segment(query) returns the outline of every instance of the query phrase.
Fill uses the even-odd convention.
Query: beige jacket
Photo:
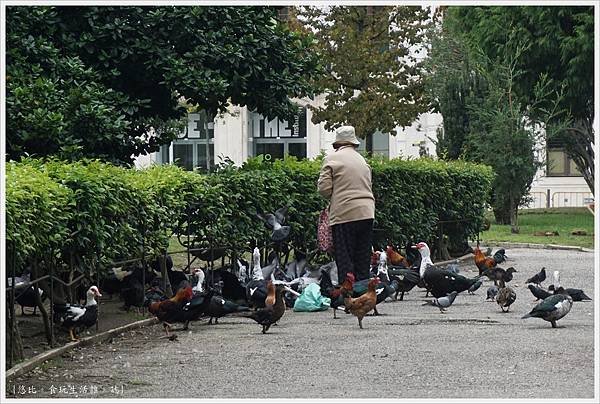
[[[372,192],[371,169],[363,157],[351,146],[343,146],[325,157],[322,165],[318,182],[318,190],[321,195],[330,200],[330,207],[329,216],[331,225],[366,219],[374,219],[375,207],[375,200]]]

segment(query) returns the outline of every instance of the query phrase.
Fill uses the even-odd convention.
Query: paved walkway
[[[518,296],[509,313],[502,313],[495,303],[485,302],[485,292],[490,283],[486,282],[476,295],[461,294],[445,315],[432,306],[422,306],[423,292],[415,288],[403,301],[385,303],[380,306],[381,317],[369,317],[364,320],[365,330],[360,330],[354,317],[342,314],[341,319],[333,320],[331,311],[316,313],[286,313],[279,326],[273,327],[267,335],[261,335],[259,326],[247,319],[224,318],[219,325],[192,324],[192,331],[180,333],[176,342],[160,339],[163,327],[155,326],[131,332],[106,343],[73,351],[33,372],[7,383],[9,394],[14,389],[20,397],[51,397],[260,398],[441,398],[445,397],[478,398],[594,398],[594,302],[575,303],[571,313],[559,322],[560,329],[552,329],[549,323],[536,319],[521,320],[521,316],[531,309],[533,298],[523,281],[545,266],[549,274],[560,269],[562,286],[584,289],[588,295],[594,296],[594,254],[587,252],[514,248],[506,250],[510,260],[505,266],[513,266],[518,270],[511,284]],[[476,268],[471,260],[461,263],[461,271],[468,276],[475,275]],[[19,389],[35,389],[35,393],[18,394]]]

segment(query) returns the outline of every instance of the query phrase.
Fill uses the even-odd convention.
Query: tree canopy
[[[492,60],[505,61],[510,52],[505,52],[508,47],[520,46],[527,49],[514,67],[521,73],[514,81],[514,93],[524,105],[531,105],[535,88],[543,76],[553,95],[548,96],[546,108],[539,108],[538,112],[544,114],[557,99],[563,114],[555,115],[553,120],[545,124],[564,126],[564,130],[557,131],[549,138],[558,140],[563,144],[568,155],[572,158],[583,175],[590,189],[594,192],[594,133],[593,129],[594,111],[594,6],[527,6],[523,7],[451,7],[447,9],[446,17],[456,21],[456,32],[462,33],[471,48],[478,48]]]
[[[17,159],[24,154],[55,155],[65,158],[95,157],[109,161],[130,164],[134,155],[157,151],[160,145],[170,142],[180,132],[186,111],[181,102],[196,105],[212,114],[225,111],[230,103],[250,108],[270,118],[288,118],[296,110],[289,98],[311,95],[313,87],[309,77],[319,69],[318,56],[309,50],[312,40],[309,35],[292,31],[276,19],[276,9],[268,7],[72,7],[32,7],[12,6],[7,8],[7,151],[9,159]]]
[[[296,10],[297,20],[307,30],[314,33],[316,40],[316,50],[321,56],[326,71],[317,78],[317,86],[325,95],[325,106],[313,109],[313,123],[324,122],[327,129],[332,129],[347,123],[356,127],[357,135],[364,138],[378,130],[395,135],[396,126],[410,126],[421,113],[428,111],[428,106],[423,97],[423,86],[421,77],[423,53],[426,46],[425,37],[427,27],[430,22],[428,9],[414,6],[388,6],[382,7],[333,6],[329,7],[303,7]]]

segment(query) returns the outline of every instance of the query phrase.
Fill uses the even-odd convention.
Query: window
[[[248,150],[249,156],[268,155],[272,159],[282,158],[286,155],[292,155],[299,159],[306,158],[307,154],[306,138],[307,130],[307,120],[306,107],[298,106],[298,111],[293,120],[287,121],[282,121],[276,118],[270,121],[261,115],[254,112],[250,112],[248,118],[248,125],[249,145]]]
[[[188,123],[185,129],[171,145],[165,145],[160,147],[159,158],[161,163],[166,164],[173,163],[190,171],[197,169],[203,171],[210,171],[214,166],[214,123],[209,119],[205,110],[198,113],[192,113],[188,114]]]
[[[581,172],[577,169],[576,165],[572,159],[570,159],[564,149],[554,148],[547,150],[547,176],[582,176]]]

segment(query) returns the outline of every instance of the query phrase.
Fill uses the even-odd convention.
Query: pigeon
[[[486,300],[494,301],[496,296],[498,292],[498,287],[495,285],[491,285],[487,290],[487,296]]]
[[[460,272],[459,266],[458,263],[454,262],[448,264],[445,269],[450,272],[457,274]]]
[[[479,289],[482,284],[482,280],[480,279],[469,288],[468,291],[469,294],[474,294],[475,291]]]
[[[288,207],[283,207],[277,210],[276,210],[274,214],[270,213],[265,214],[261,214],[257,213],[256,216],[265,222],[266,225],[272,230],[271,237],[272,241],[276,242],[280,242],[286,239],[289,235],[291,230],[291,226],[284,226],[285,220],[285,215],[287,211]]]
[[[536,299],[536,301],[545,299],[546,298],[552,295],[553,294],[543,289],[532,284],[531,284],[527,286],[531,292]]]
[[[535,317],[540,318],[551,323],[553,328],[557,328],[556,321],[567,315],[570,311],[572,307],[573,301],[572,297],[568,295],[562,287],[558,287],[555,292],[555,294],[545,298],[542,302],[537,305],[527,314],[522,317],[523,319],[531,317]]]
[[[439,308],[441,313],[444,313],[444,310],[452,305],[455,299],[458,294],[458,292],[454,291],[452,293],[446,296],[425,301],[424,305],[423,306],[427,305],[431,305]]]
[[[589,298],[582,289],[568,288],[567,289],[563,289],[565,293],[569,295],[573,300],[575,302],[585,301],[589,301],[593,299]],[[554,286],[555,285],[550,285],[548,290],[554,294],[558,294],[557,290],[559,289]]]
[[[526,283],[533,283],[539,286],[546,278],[546,274],[545,267],[544,267],[539,271],[541,272],[537,273],[526,281]]]
[[[557,294],[559,289],[561,289],[563,293],[569,295],[573,301],[578,301],[591,300],[591,298],[586,295],[583,290],[579,289],[570,288],[564,289],[560,286],[560,271],[554,271],[553,276],[553,284],[548,287],[548,290],[555,295]]]

